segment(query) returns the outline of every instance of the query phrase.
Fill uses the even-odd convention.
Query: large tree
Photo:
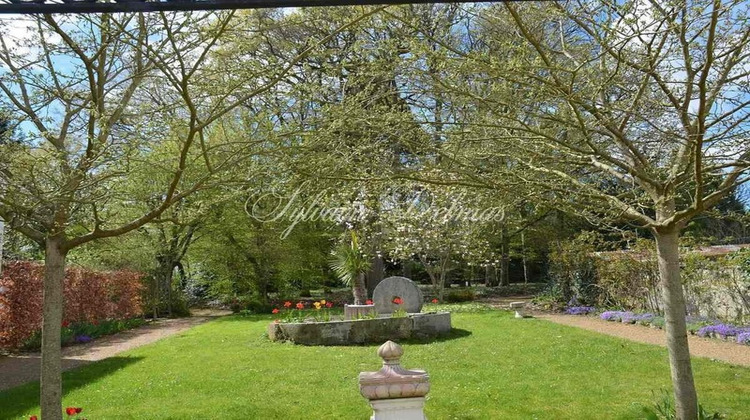
[[[18,144],[2,144],[0,165],[0,216],[14,229],[38,243],[45,251],[45,266],[42,343],[41,396],[42,416],[46,419],[60,419],[62,398],[60,333],[62,316],[63,283],[66,261],[69,251],[94,240],[122,235],[151,222],[180,200],[216,181],[217,175],[240,159],[252,155],[252,142],[215,140],[216,122],[274,85],[290,71],[291,65],[334,35],[327,34],[284,62],[259,62],[257,75],[240,83],[213,67],[212,54],[229,31],[248,30],[231,26],[233,12],[212,13],[39,16],[30,19],[25,39],[16,39],[7,26],[0,27],[0,108],[10,111],[12,118],[23,123],[27,132]],[[372,14],[378,9],[369,9],[354,18],[355,22]],[[140,202],[153,204],[141,212]]]
[[[666,332],[678,418],[695,419],[698,407],[685,326],[686,308],[680,276],[679,235],[687,223],[750,179],[750,123],[750,27],[747,2],[733,1],[618,2],[602,0],[593,2],[570,1],[528,5],[506,4],[484,9],[461,44],[441,43],[463,77],[442,80],[440,84],[456,98],[476,110],[441,151],[463,167],[475,166],[483,179],[511,183],[520,181],[563,210],[599,220],[621,218],[652,231],[657,243]],[[461,153],[468,148],[482,153]],[[503,162],[491,168],[486,162]]]

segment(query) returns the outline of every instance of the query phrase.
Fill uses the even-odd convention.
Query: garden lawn
[[[92,419],[367,419],[371,411],[358,392],[357,373],[380,368],[375,347],[306,347],[269,342],[264,335],[270,316],[230,316],[212,321],[170,338],[64,374],[64,405],[83,407],[83,416]],[[516,320],[506,311],[453,313],[454,334],[450,338],[429,343],[405,343],[404,366],[428,370],[432,385],[425,411],[429,419],[642,419],[641,406],[651,405],[670,384],[666,349],[627,341],[535,319]],[[731,419],[750,419],[750,370],[704,359],[693,360],[700,400],[707,409],[724,413]],[[38,384],[34,383],[0,393],[0,419],[26,418],[38,412]]]

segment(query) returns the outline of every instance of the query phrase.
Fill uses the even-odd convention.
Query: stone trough
[[[391,340],[399,340],[413,338],[422,339],[440,336],[449,333],[452,327],[450,313],[446,312],[438,313],[420,313],[408,314],[404,317],[386,317],[367,319],[320,322],[294,323],[271,323],[268,328],[268,336],[273,341],[290,341],[296,344],[330,346],[375,343]]]
[[[374,305],[353,305],[348,307],[347,319],[324,322],[307,322],[289,323],[273,322],[268,327],[268,336],[273,341],[290,341],[297,344],[330,346],[343,345],[354,345],[412,338],[423,339],[435,337],[447,334],[451,331],[451,317],[449,312],[421,313],[423,296],[416,285],[409,279],[402,277],[390,277],[382,281],[375,289],[373,295]]]

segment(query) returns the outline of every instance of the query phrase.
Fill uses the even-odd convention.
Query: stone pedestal
[[[376,312],[375,305],[345,305],[344,310],[344,320],[354,320],[372,317]]]
[[[371,400],[370,404],[373,409],[373,414],[370,420],[426,420],[423,409],[424,409],[425,397],[417,397],[415,398],[405,398],[377,400]]]
[[[426,420],[423,409],[426,394],[430,391],[429,375],[424,370],[407,370],[400,366],[400,358],[403,354],[403,348],[390,340],[378,348],[378,354],[383,360],[383,367],[378,372],[361,372],[359,376],[360,391],[363,396],[368,399],[373,410],[372,420]]]
[[[515,318],[523,318],[527,317],[527,315],[525,311],[526,306],[526,302],[511,302],[510,305],[510,309],[515,311]]]

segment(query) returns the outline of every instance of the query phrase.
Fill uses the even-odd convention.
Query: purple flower
[[[620,321],[623,323],[627,323],[631,324],[635,323],[637,319],[637,315],[634,313],[629,311],[627,312],[622,312],[620,315]]]
[[[604,311],[600,316],[601,319],[608,321],[618,321],[622,318],[621,317],[624,312],[620,311]]]
[[[743,332],[737,335],[737,341],[739,344],[743,344],[750,345],[750,328],[747,332]]]
[[[587,315],[587,314],[595,312],[596,308],[595,307],[587,306],[573,306],[566,309],[565,313],[571,315]]]
[[[719,336],[723,338],[732,336],[736,336],[741,333],[745,332],[745,328],[735,326],[727,324],[715,324],[713,325],[708,325],[703,327],[698,330],[697,335],[702,337]]]
[[[78,343],[87,343],[92,341],[94,339],[93,338],[87,335],[78,335],[74,337],[74,341]]]
[[[651,322],[656,316],[655,314],[651,313],[645,313],[643,314],[639,314],[634,316],[634,320],[637,322]]]

